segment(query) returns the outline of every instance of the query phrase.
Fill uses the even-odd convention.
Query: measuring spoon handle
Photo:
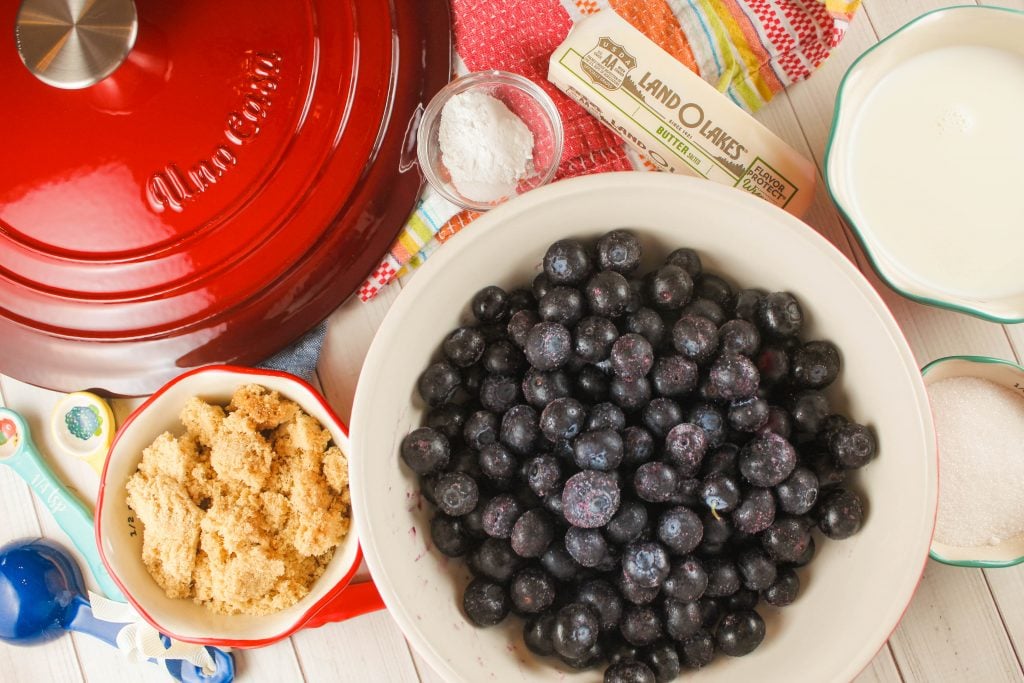
[[[84,504],[61,484],[43,460],[31,437],[27,433],[20,436],[24,440],[16,457],[10,459],[9,464],[28,484],[38,498],[51,513],[57,523],[84,557],[102,593],[112,600],[126,601],[123,595],[108,573],[100,558],[95,541],[93,517]]]

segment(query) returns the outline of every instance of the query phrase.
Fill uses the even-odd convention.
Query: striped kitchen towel
[[[612,9],[747,111],[756,111],[784,88],[811,75],[841,40],[861,0],[501,0],[451,0],[455,50],[460,59],[457,74],[496,68],[521,74],[542,86],[554,100],[562,117],[565,134],[564,153],[556,179],[606,171],[650,168],[649,164],[624,147],[622,141],[545,80],[549,55],[567,36],[573,21],[605,9]],[[457,208],[428,187],[395,244],[358,292],[361,299],[366,302],[392,280],[418,267],[442,243],[479,215]]]

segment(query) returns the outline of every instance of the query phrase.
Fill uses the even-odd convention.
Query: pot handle
[[[374,583],[370,580],[362,583],[351,583],[329,602],[325,605],[304,624],[304,628],[316,628],[328,623],[338,622],[342,621],[380,610],[387,609]]]

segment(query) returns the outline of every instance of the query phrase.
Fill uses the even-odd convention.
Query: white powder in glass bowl
[[[479,202],[497,201],[515,193],[518,182],[534,174],[533,161],[534,136],[526,123],[497,98],[483,92],[470,90],[453,96],[442,108],[438,134],[442,162],[449,172],[452,183],[458,192],[468,199]]]
[[[988,380],[971,377],[951,377],[928,386],[937,436],[940,467],[939,503],[935,539],[945,544],[960,547],[994,545],[1024,533],[1024,398],[1013,391]]]

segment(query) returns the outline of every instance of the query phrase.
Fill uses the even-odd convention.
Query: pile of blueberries
[[[471,300],[476,323],[453,330],[442,343],[443,359],[431,364],[418,379],[418,391],[429,407],[424,424],[402,440],[401,459],[420,476],[422,494],[438,509],[430,524],[433,543],[445,556],[466,558],[474,578],[463,593],[464,614],[479,627],[498,624],[512,611],[525,618],[524,642],[531,651],[581,669],[607,663],[604,679],[610,683],[662,682],[711,662],[717,651],[736,657],[751,653],[764,639],[765,625],[756,605],[785,606],[797,599],[800,583],[796,571],[815,556],[815,526],[826,538],[843,539],[860,530],[864,512],[860,495],[843,485],[847,475],[876,457],[874,432],[833,412],[824,392],[840,372],[841,356],[832,342],[800,340],[804,316],[799,302],[790,293],[733,288],[725,279],[704,271],[699,255],[691,249],[676,249],[656,270],[640,277],[641,244],[631,232],[615,229],[590,246],[569,238],[551,244],[531,289],[483,288]]]

